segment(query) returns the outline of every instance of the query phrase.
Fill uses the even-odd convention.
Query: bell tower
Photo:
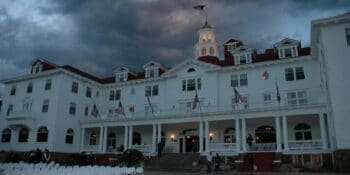
[[[215,38],[214,29],[206,22],[205,24],[198,32],[199,39],[196,45],[195,46],[195,58],[196,58],[204,56],[211,56],[218,57],[218,45],[215,40]]]

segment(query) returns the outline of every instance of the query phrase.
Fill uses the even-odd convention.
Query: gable
[[[200,61],[193,59],[191,60],[186,60],[182,62],[174,67],[170,69],[161,76],[174,76],[178,74],[187,74],[188,69],[192,68],[195,69],[195,72],[198,73],[216,69],[221,67],[216,65],[215,65],[201,61]],[[191,70],[190,73],[193,73]]]

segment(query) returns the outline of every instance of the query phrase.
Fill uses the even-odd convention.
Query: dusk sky
[[[203,25],[204,19],[200,12],[193,9],[193,6],[201,4],[200,0],[0,0],[0,80],[22,75],[29,74],[31,61],[36,58],[42,58],[60,65],[68,64],[99,77],[111,76],[115,67],[125,66],[136,72],[142,71],[142,65],[151,60],[158,61],[169,68],[186,59],[193,59],[194,55],[193,47],[197,40],[197,31]],[[256,48],[260,53],[285,37],[301,40],[303,46],[310,46],[310,28],[312,20],[342,14],[350,11],[350,0],[206,0],[209,24],[215,28],[216,37],[221,49],[220,57],[223,58],[222,44],[230,38],[241,40],[249,47]],[[2,96],[4,86],[0,84],[0,96]]]

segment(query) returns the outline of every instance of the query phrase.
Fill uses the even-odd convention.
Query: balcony
[[[212,152],[219,152],[227,154],[227,153],[231,153],[236,152],[236,143],[209,143],[209,151]]]
[[[81,151],[90,152],[100,152],[100,145],[83,145],[83,150]]]
[[[100,108],[101,114],[99,117],[88,116],[84,116],[80,118],[80,122],[90,122],[113,121],[118,121],[141,120],[153,120],[156,118],[176,118],[180,117],[184,118],[205,115],[213,115],[228,114],[237,113],[273,111],[294,109],[298,109],[302,108],[305,109],[309,108],[318,107],[325,105],[324,97],[316,97],[312,98],[307,98],[303,99],[302,103],[297,102],[295,103],[290,103],[290,101],[284,100],[279,103],[277,101],[273,101],[270,103],[246,103],[248,104],[241,103],[229,105],[216,106],[214,105],[203,105],[193,110],[192,108],[176,108],[176,107],[169,109],[158,109],[153,113],[145,111],[135,112],[126,112],[124,116],[116,113],[109,113],[109,111],[118,111],[114,109],[112,110],[104,107]]]
[[[290,150],[321,150],[322,148],[322,140],[292,140],[294,141],[289,141],[288,144]]]
[[[6,119],[9,126],[12,127],[26,127],[30,128],[34,125],[35,119],[35,114],[31,112],[15,112],[13,113],[12,113],[8,116],[4,119]]]

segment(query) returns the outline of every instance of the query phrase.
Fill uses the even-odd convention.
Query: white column
[[[85,128],[81,128],[81,148],[80,152],[83,152],[84,151],[84,147],[85,135]]]
[[[104,128],[102,127],[100,127],[100,131],[99,142],[99,148],[100,152],[104,151],[101,149],[103,149],[102,144],[103,146],[103,134]]]
[[[245,140],[247,136],[246,135],[246,120],[244,117],[242,120],[242,139],[243,151],[246,152],[247,150],[247,144]]]
[[[202,153],[203,153],[203,123],[201,120],[199,123],[199,152]]]
[[[126,150],[128,147],[128,127],[126,124],[124,127],[124,149]],[[124,151],[123,149],[122,151]]]
[[[284,143],[283,141],[284,145],[284,150],[288,150],[289,149],[288,144],[288,131],[287,118],[286,116],[282,116],[283,133],[283,139]]]
[[[107,137],[108,133],[107,132],[108,130],[107,129],[109,128],[105,127],[104,126],[104,130],[103,145],[103,150],[101,151],[106,152],[107,144]]]
[[[241,144],[240,128],[239,121],[241,120],[237,119],[235,121],[235,126],[236,142],[236,152],[238,153],[240,152]]]
[[[129,127],[129,145],[128,143],[129,149],[132,147],[133,133],[133,127],[131,124]]]
[[[323,113],[320,113],[319,115],[320,129],[322,144],[322,149],[327,149],[328,146],[327,145],[326,131],[325,126],[325,121]]]
[[[208,153],[209,151],[209,122],[207,121],[205,121],[205,149],[206,147],[205,152]]]
[[[154,123],[153,125],[152,128],[153,126],[152,137],[152,153],[155,153],[156,151],[156,126]]]
[[[158,124],[157,136],[157,140],[156,144],[159,144],[157,143],[161,142],[161,124]]]
[[[281,144],[281,130],[280,121],[280,117],[278,116],[276,116],[275,119],[276,135],[276,136],[277,152],[281,152],[281,147],[282,149]]]

